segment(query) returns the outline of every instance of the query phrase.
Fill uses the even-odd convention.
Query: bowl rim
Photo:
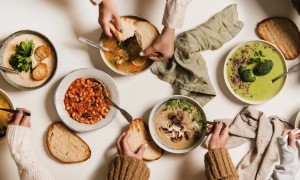
[[[118,70],[111,65],[105,57],[104,53],[100,48],[99,50],[101,58],[109,69],[110,69],[114,72],[120,75],[127,76],[132,76],[140,74],[144,72],[145,72],[151,68],[154,63],[155,62],[151,60],[151,64],[145,69],[139,72],[135,73],[128,73],[121,71]],[[132,15],[125,15],[120,17],[125,17],[139,20],[140,21],[145,21],[151,23],[157,30],[157,27],[155,26],[149,21],[141,17],[136,16]],[[104,32],[103,30],[100,36],[100,45],[103,45],[103,38],[107,37]]]
[[[280,88],[278,92],[271,97],[267,99],[260,101],[253,101],[245,99],[235,93],[231,87],[231,86],[227,78],[227,68],[226,66],[230,58],[235,51],[242,46],[249,43],[258,42],[267,44],[276,50],[276,52],[280,55],[282,60],[284,63],[284,67],[285,71],[288,71],[288,66],[287,68],[286,60],[284,56],[280,50],[273,44],[267,41],[263,40],[251,40],[239,44],[237,45],[230,51],[226,57],[223,68],[223,76],[225,83],[231,94],[239,100],[243,102],[248,104],[257,105],[265,103],[276,97],[282,90],[286,83],[288,76],[287,74],[284,78],[285,78],[283,85]]]
[[[12,101],[8,94],[9,93],[7,93],[2,89],[0,87],[0,95],[4,96],[4,97],[8,102],[11,108],[14,109],[14,106]],[[6,138],[6,134],[4,137],[0,138],[0,142]]]
[[[59,93],[63,93],[58,90],[64,90],[62,89],[63,87],[61,86],[65,86],[67,88],[63,88],[67,90],[70,85],[76,79],[81,77],[76,77],[75,79],[69,80],[67,78],[74,74],[84,71],[92,72],[93,71],[97,73],[101,73],[101,74],[106,76],[111,83],[115,86],[115,90],[113,100],[118,106],[119,102],[119,91],[117,87],[117,85],[113,79],[110,75],[100,70],[92,68],[80,68],[82,69],[77,69],[72,71],[65,76],[61,81],[55,90],[54,99],[55,108],[57,112],[59,117],[64,124],[71,129],[77,132],[88,132],[97,130],[102,128],[106,126],[112,122],[116,117],[118,112],[118,110],[112,106],[111,107],[110,113],[113,113],[109,120],[101,125],[100,123],[104,121],[106,119],[105,118],[91,125],[80,123],[70,117],[66,112],[64,108],[65,107],[64,102],[62,105],[60,100],[58,99]],[[89,127],[85,129],[81,129],[76,126],[84,126]],[[66,85],[62,85],[67,82],[65,81],[71,82]],[[75,124],[77,125],[73,125],[67,122],[71,122]],[[87,78],[88,74],[84,77],[80,76],[83,78]],[[67,121],[65,118],[66,116],[68,119]],[[101,81],[101,79],[98,80]]]
[[[204,118],[204,121],[207,121],[207,118],[202,106],[196,101],[193,99],[187,96],[181,95],[171,95],[173,96],[166,97],[157,102],[152,109],[148,120],[148,125],[150,134],[155,143],[161,148],[168,152],[176,154],[182,154],[187,153],[193,150],[199,146],[203,141],[206,134],[206,127],[204,124],[202,128],[202,133],[198,141],[192,146],[188,148],[184,149],[180,149],[178,150],[172,149],[163,144],[163,143],[156,134],[155,130],[153,126],[153,118],[155,115],[155,114],[160,107],[169,100],[172,99],[176,99],[187,100],[197,107],[201,112]]]
[[[1,71],[0,72],[5,81],[12,86],[20,90],[26,90],[24,91],[35,90],[43,87],[46,85],[52,80],[56,73],[58,66],[58,57],[57,52],[53,44],[48,37],[41,33],[37,31],[33,30],[20,30],[11,34],[7,37],[5,39],[1,44],[0,47],[0,64],[2,63],[3,59],[3,54],[6,47],[9,42],[16,37],[20,35],[26,34],[30,34],[35,35],[41,38],[47,42],[53,52],[52,51],[53,54],[55,63],[54,64],[53,71],[45,82],[38,86],[32,87],[27,87],[16,84],[15,82],[11,80],[7,77],[5,72]]]

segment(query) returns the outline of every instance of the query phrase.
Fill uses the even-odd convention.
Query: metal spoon
[[[89,45],[104,51],[111,51],[109,49],[104,47],[98,43],[95,42],[90,40],[83,37],[79,37],[79,40]]]
[[[4,66],[0,66],[0,70],[1,70],[11,73],[18,74],[20,73],[16,71],[5,67]]]
[[[103,93],[102,93],[105,98],[110,101],[111,104],[117,109],[118,109],[128,122],[131,123],[133,119],[133,118],[127,111],[120,107],[111,100],[108,96],[106,92],[106,89],[104,83],[101,82],[102,81],[97,81],[99,82],[102,84],[103,88]]]
[[[292,72],[300,70],[300,68],[296,68],[299,67],[300,67],[299,64],[300,66],[300,62],[298,63],[292,67],[285,73],[281,75],[280,75],[277,77],[273,79],[272,78],[272,83],[273,83],[279,79],[283,77]]]

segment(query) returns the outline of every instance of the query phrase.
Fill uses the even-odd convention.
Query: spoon
[[[279,79],[283,77],[292,72],[300,70],[300,68],[296,68],[300,65],[300,62],[298,63],[289,69],[286,73],[282,74],[277,77],[273,79],[272,78],[272,83],[273,83]]]
[[[97,81],[100,82],[102,84],[103,88],[103,93],[102,93],[104,97],[108,100],[109,100],[110,103],[117,109],[118,109],[128,122],[131,123],[133,119],[132,117],[127,111],[120,107],[111,100],[108,96],[106,92],[106,89],[104,83],[101,82],[101,81]]]
[[[90,40],[83,37],[79,37],[79,40],[89,45],[104,51],[111,51],[109,49],[104,47],[98,43],[95,42]]]
[[[0,70],[1,70],[12,73],[17,74],[18,74],[20,73],[16,71],[5,67],[4,66],[0,66]]]

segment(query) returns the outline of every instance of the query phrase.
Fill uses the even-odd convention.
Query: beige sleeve
[[[102,1],[103,0],[90,0],[93,5],[99,5]]]
[[[174,29],[181,28],[183,25],[186,10],[188,5],[191,1],[192,0],[167,0],[164,13],[162,24],[167,27]]]
[[[20,178],[20,180],[54,180],[53,176],[48,170],[38,159],[31,145],[30,138],[31,134],[31,130],[28,128],[19,126],[9,125],[8,127],[7,136],[7,140],[11,154],[13,158],[17,165]]]

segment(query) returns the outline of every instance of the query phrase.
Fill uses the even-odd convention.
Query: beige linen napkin
[[[216,96],[216,93],[210,81],[205,61],[201,54],[198,52],[209,49],[214,50],[219,49],[222,45],[230,40],[238,34],[244,25],[238,18],[237,6],[235,4],[229,6],[219,13],[214,16],[205,23],[196,27],[196,28],[183,33],[178,36],[175,43],[175,49],[174,58],[163,62],[155,62],[151,68],[152,72],[162,80],[167,82],[179,88],[180,90],[180,94],[189,96],[197,101],[203,106]]]
[[[247,154],[242,160],[239,164],[237,168],[238,173],[241,180],[264,180],[271,169],[270,169],[279,158],[276,138],[281,136],[283,129],[291,129],[294,127],[288,123],[281,118],[277,116],[266,117],[264,113],[255,109],[249,106],[239,113],[231,124],[229,129],[230,137],[228,142],[225,148],[232,148],[237,147],[247,142],[254,142],[254,146],[252,146],[250,150]],[[210,135],[206,140],[205,144],[208,145]],[[225,120],[225,121],[229,122],[229,120]]]

